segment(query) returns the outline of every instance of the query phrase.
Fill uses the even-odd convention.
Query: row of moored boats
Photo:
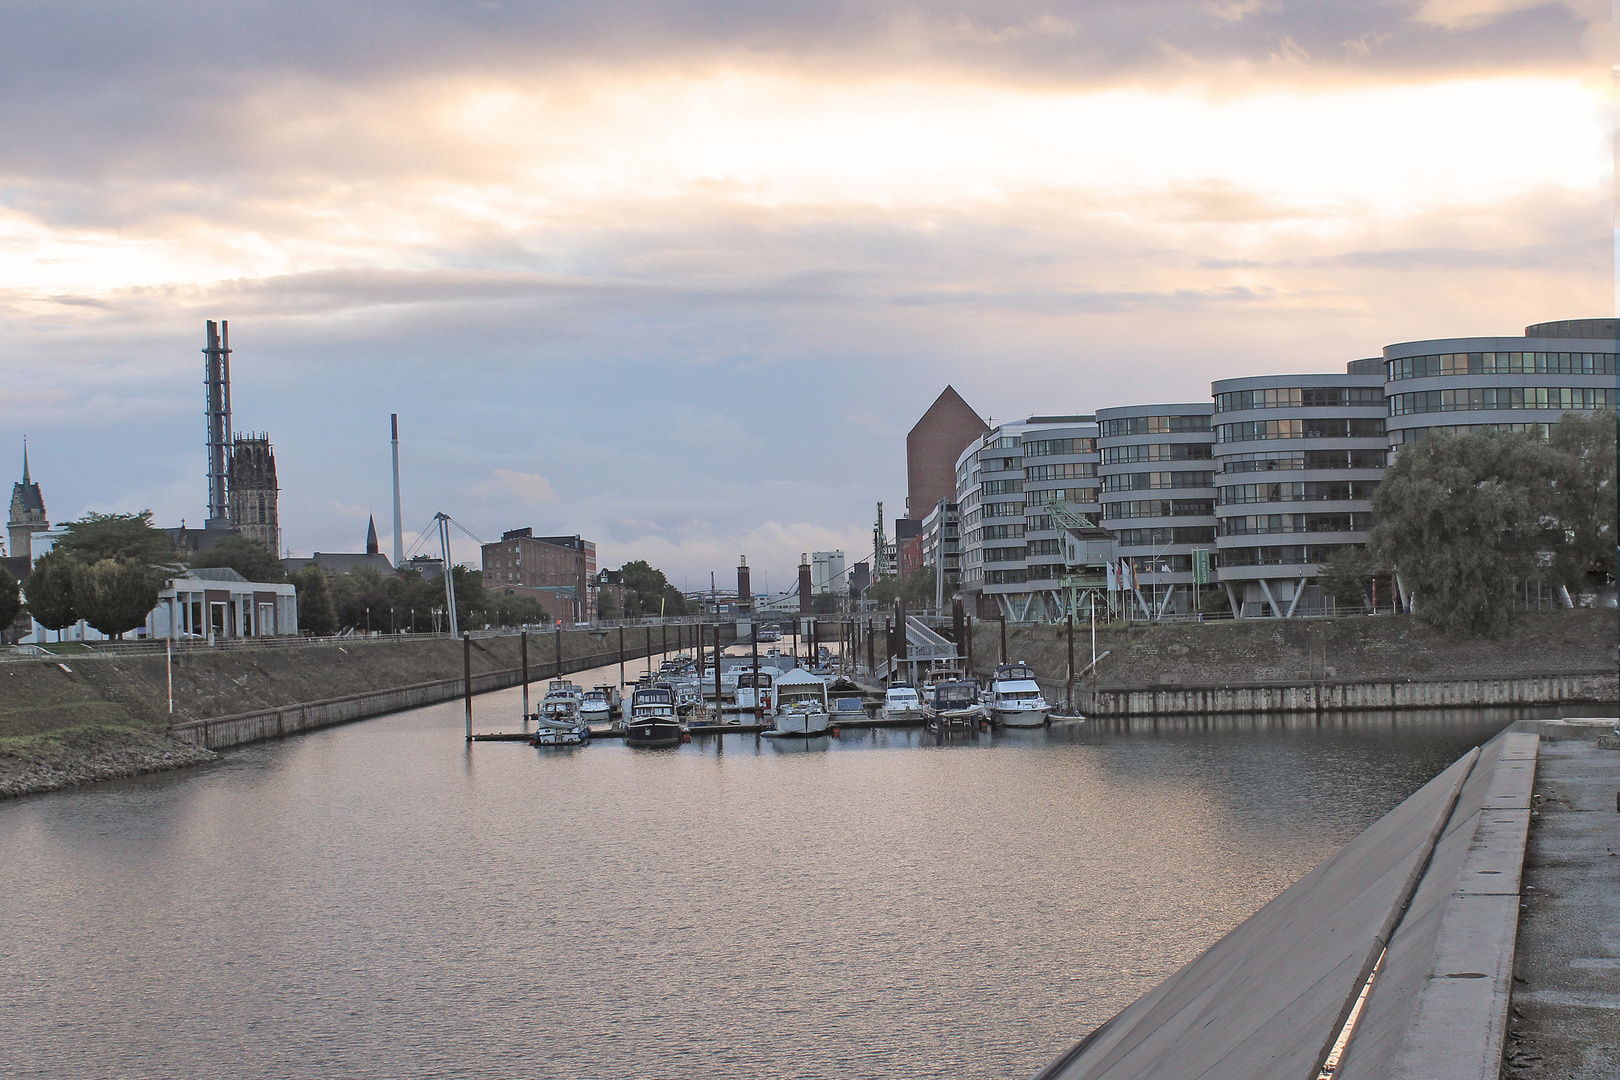
[[[1022,663],[1000,664],[987,686],[948,665],[934,668],[919,686],[890,685],[879,708],[868,708],[858,685],[827,670],[824,657],[816,669],[735,668],[721,674],[715,726],[742,726],[744,716],[754,716],[770,736],[814,736],[829,733],[841,720],[882,720],[895,723],[918,722],[933,730],[976,729],[982,725],[1035,728],[1047,723],[1052,711],[1037,685],[1033,669]],[[685,718],[705,702],[704,686],[715,686],[714,669],[702,673],[693,658],[681,656],[665,662],[657,673],[644,674],[625,703],[617,686],[606,684],[585,690],[566,680],[552,681],[533,720],[533,745],[576,745],[589,741],[594,726],[616,725],[629,746],[674,746],[691,737]]]

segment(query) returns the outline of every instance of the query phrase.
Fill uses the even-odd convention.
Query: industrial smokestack
[[[206,528],[223,528],[229,526],[228,487],[231,429],[231,417],[228,322],[207,321],[206,326],[206,374],[208,430],[208,461],[209,507]]]
[[[811,614],[813,609],[812,593],[813,587],[811,566],[808,553],[802,553],[798,573],[799,611],[801,615]]]
[[[737,602],[739,612],[745,614],[750,613],[752,609],[752,600],[750,574],[746,561],[746,556],[740,556],[740,563],[737,569]]]
[[[400,567],[404,560],[400,479],[399,444],[397,414],[391,414],[392,463],[393,467],[393,560],[396,570]]]

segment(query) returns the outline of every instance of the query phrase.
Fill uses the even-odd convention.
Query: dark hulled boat
[[[626,744],[630,746],[655,747],[679,745],[687,734],[677,713],[675,691],[666,685],[638,686],[633,695],[628,715],[623,722]]]

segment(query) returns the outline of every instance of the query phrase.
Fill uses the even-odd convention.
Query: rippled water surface
[[[463,743],[460,704],[445,704],[229,753],[212,767],[0,805],[0,1074],[33,1077],[794,1077],[1026,1077],[1289,884],[1509,717],[1478,712],[1361,715],[1329,720],[1196,719],[1135,726],[1084,724],[939,746],[921,732],[877,731],[791,744],[736,734],[666,751]],[[515,726],[517,691],[478,698],[479,730]]]

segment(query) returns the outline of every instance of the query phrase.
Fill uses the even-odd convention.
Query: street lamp
[[[366,635],[367,637],[371,636],[371,623],[370,618],[371,610],[368,604],[365,609],[366,619]]]

